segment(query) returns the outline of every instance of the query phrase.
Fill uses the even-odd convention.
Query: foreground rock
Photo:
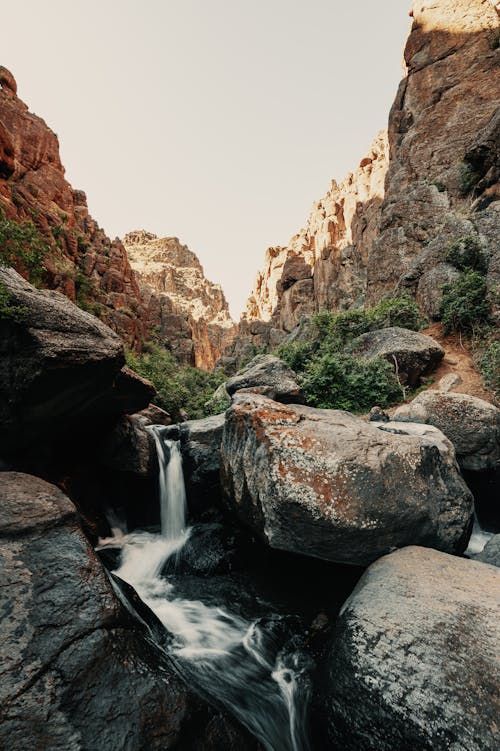
[[[199,699],[187,689],[169,658],[149,639],[150,633],[144,622],[139,622],[119,600],[109,579],[77,525],[75,507],[57,488],[31,476],[7,472],[0,474],[0,531],[3,586],[0,590],[3,634],[0,665],[0,747],[23,751],[27,748],[55,751],[123,750],[208,749],[256,748],[256,743],[234,723]]]
[[[281,405],[262,396],[243,394],[237,396],[227,413],[222,442],[221,474],[225,503],[274,548],[348,564],[365,565],[394,548],[416,543],[450,552],[462,552],[466,547],[472,511],[472,496],[458,471],[452,446],[441,432],[431,427],[397,423],[385,423],[378,426],[341,411],[313,409],[299,405]]]
[[[414,422],[433,425],[443,432],[454,445],[458,461],[463,469],[480,471],[494,468],[500,464],[500,410],[488,402],[466,394],[456,393],[445,393],[437,391],[424,391],[408,404],[400,407],[394,414],[394,421]]]
[[[377,357],[382,357],[393,365],[402,384],[412,387],[418,386],[422,376],[431,373],[438,365],[444,356],[444,350],[435,340],[428,336],[411,330],[398,327],[391,327],[365,333],[353,340],[349,348],[349,352],[363,359],[371,359]]]
[[[138,378],[128,369],[121,370],[124,364],[123,344],[117,335],[95,317],[81,310],[60,293],[35,289],[12,269],[0,268],[0,283],[8,290],[11,304],[22,310],[15,318],[2,318],[0,322],[0,451],[12,451],[56,433],[82,419],[90,419],[140,409],[148,404],[154,390],[150,383]]]
[[[238,390],[251,390],[282,403],[304,403],[305,399],[302,391],[296,380],[296,374],[281,360],[273,355],[265,354],[256,356],[246,367],[226,382],[226,390],[230,397]]]
[[[369,568],[344,606],[338,621],[328,660],[327,700],[330,741],[333,747],[353,751],[393,751],[398,748],[416,751],[483,751],[500,747],[500,733],[498,725],[500,688],[500,664],[498,646],[500,639],[500,571],[494,567],[418,547],[410,547],[382,558]]]

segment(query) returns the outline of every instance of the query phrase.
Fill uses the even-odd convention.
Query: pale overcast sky
[[[339,179],[358,164],[376,131],[386,126],[388,113],[401,75],[402,50],[409,25],[409,0],[252,0],[16,0],[2,7],[2,60],[17,78],[19,96],[57,132],[69,181],[87,192],[90,211],[111,237],[140,227],[162,235],[176,235],[197,253],[209,278],[222,284],[234,316],[239,316],[268,246],[286,243],[304,224],[312,202],[325,194],[331,178]]]

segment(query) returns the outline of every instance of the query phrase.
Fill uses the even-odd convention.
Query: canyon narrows
[[[403,75],[385,131],[378,133],[356,168],[314,203],[306,224],[285,246],[269,248],[240,323],[232,321],[223,288],[207,279],[197,255],[175,236],[162,237],[140,228],[112,241],[90,215],[85,194],[67,182],[55,133],[19,99],[14,74],[0,65],[0,728],[0,748],[12,751],[274,751],[491,751],[500,747],[500,340],[500,224],[499,7],[489,0],[414,0]]]

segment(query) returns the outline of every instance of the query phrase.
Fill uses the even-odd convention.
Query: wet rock
[[[243,748],[253,749],[258,746],[237,724],[193,694],[180,678],[177,667],[152,640],[150,628],[121,599],[78,526],[75,507],[58,489],[37,478],[16,473],[0,472],[0,524],[2,581],[4,585],[0,590],[0,609],[3,615],[0,672],[0,695],[2,710],[0,721],[0,747],[20,751],[30,748],[57,751],[92,751],[105,748],[111,751],[148,749],[152,751],[179,748],[194,749],[214,721],[221,723]],[[208,741],[205,749],[235,748],[227,745],[212,747]]]
[[[163,573],[174,572],[178,575],[209,576],[216,574],[223,574],[243,568],[249,562],[252,552],[252,542],[245,533],[238,528],[215,522],[211,523],[195,524],[191,529],[188,539],[177,555],[166,562]]]
[[[425,391],[417,396],[412,402],[397,409],[393,417],[394,421],[412,422],[433,425],[443,432],[454,445],[459,463],[463,469],[478,471],[496,468],[500,462],[500,410],[492,404],[476,397],[459,393],[445,393],[438,391]]]
[[[481,552],[474,556],[474,560],[495,566],[500,568],[500,534],[496,534],[488,541]]]
[[[410,547],[380,559],[369,568],[342,609],[328,656],[326,685],[322,689],[326,697],[330,746],[348,751],[393,751],[399,749],[438,751],[461,749],[476,751],[498,748],[500,740],[498,721],[500,686],[500,665],[498,647],[500,636],[500,572],[494,567],[423,548]]]
[[[148,477],[157,476],[158,468],[157,455],[154,438],[139,421],[136,417],[122,416],[117,422],[113,428],[102,440],[98,454],[101,463],[106,467],[119,471],[132,473],[141,477]]]
[[[382,357],[393,365],[399,378],[402,383],[413,387],[419,385],[421,376],[431,373],[437,366],[444,356],[444,351],[440,345],[430,337],[411,330],[398,327],[391,327],[368,332],[354,339],[348,348],[349,353],[366,360],[378,357]]]
[[[281,360],[273,355],[266,354],[257,356],[241,371],[227,381],[226,386],[227,393],[231,396],[238,390],[251,390],[283,403],[303,403],[305,399],[302,391],[296,380],[296,374]]]
[[[472,512],[472,496],[457,469],[453,447],[441,432],[429,426],[397,423],[368,423],[343,411],[314,409],[298,405],[282,405],[261,396],[245,393],[237,396],[227,413],[222,442],[221,478],[225,504],[272,547],[352,565],[365,565],[394,548],[416,543],[450,552],[462,552],[466,547]]]
[[[0,268],[0,281],[10,295],[12,304],[21,308],[22,312],[14,318],[3,318],[0,322],[0,452],[11,453],[31,444],[39,445],[41,436],[46,443],[50,436],[68,432],[83,420],[94,420],[145,406],[150,399],[152,389],[129,370],[121,371],[124,364],[123,344],[116,334],[95,317],[81,310],[60,293],[36,289],[11,268]]]

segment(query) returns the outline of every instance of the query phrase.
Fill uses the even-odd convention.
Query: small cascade
[[[473,528],[468,546],[464,554],[468,556],[476,555],[482,551],[489,540],[493,537],[495,533],[483,530],[480,524],[476,513],[474,513],[474,519]]]
[[[307,751],[306,715],[309,692],[308,663],[302,654],[295,652],[284,653],[283,649],[266,630],[266,625],[263,621],[250,622],[220,607],[211,607],[199,602],[175,597],[175,587],[162,572],[168,559],[179,554],[190,533],[186,525],[186,498],[182,468],[182,457],[178,442],[163,439],[161,427],[155,425],[152,429],[158,451],[161,515],[161,535],[138,532],[123,537],[121,566],[115,573],[134,587],[141,598],[151,609],[175,638],[172,650],[186,676],[209,696],[213,696],[224,705],[260,740],[268,751]]]

